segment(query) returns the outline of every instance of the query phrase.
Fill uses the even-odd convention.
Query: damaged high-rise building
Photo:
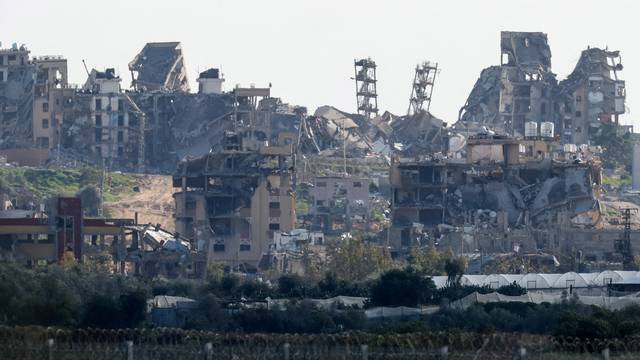
[[[63,149],[56,149],[66,153],[76,151],[80,154],[75,157],[112,168],[139,171],[144,171],[144,143],[145,115],[121,88],[121,79],[112,67],[104,71],[92,70],[82,89],[71,94],[65,100],[72,105],[72,109],[65,109],[64,121],[55,124],[60,127],[61,133],[59,143]]]
[[[227,132],[221,148],[202,157],[180,163],[174,177],[174,186],[180,190],[174,195],[176,203],[176,230],[181,234],[197,242],[199,247],[207,252],[208,263],[218,262],[233,269],[251,271],[268,268],[271,263],[269,252],[273,244],[273,234],[278,231],[289,232],[295,227],[295,205],[292,144],[286,142],[265,144],[255,147],[251,126],[237,132]]]
[[[583,51],[573,72],[564,80],[560,82],[558,89],[558,107],[560,115],[563,140],[566,143],[583,144],[588,142],[599,130],[602,123],[611,122],[618,123],[619,115],[625,114],[625,102],[626,94],[624,81],[618,78],[618,74],[623,68],[619,51],[610,51],[597,48],[590,48]]]
[[[34,95],[35,74],[37,69],[36,65],[31,62],[29,57],[30,51],[23,45],[14,44],[10,49],[0,49],[0,147],[4,148],[24,146],[31,142],[31,129]]]
[[[514,136],[524,136],[525,122],[533,121],[537,123],[553,121],[553,92],[558,83],[551,69],[551,54],[546,34],[530,32],[501,32],[501,65],[487,68],[483,70],[465,104],[461,109],[458,121],[454,126],[458,130],[476,133],[484,126],[499,133]]]
[[[600,122],[617,121],[619,115],[624,113],[625,90],[623,81],[618,78],[618,73],[622,68],[618,52],[592,48],[584,51],[575,69],[567,79],[558,82],[555,75],[551,70],[551,53],[546,34],[537,32],[501,32],[501,65],[489,67],[483,70],[460,113],[454,128],[474,134],[487,128],[501,134],[512,136],[528,136],[526,128],[533,129],[526,123],[535,123],[537,129],[554,127],[564,143],[587,144],[599,127]]]
[[[160,90],[189,92],[190,89],[184,59],[180,42],[155,42],[153,43],[147,43],[142,50],[128,65],[132,75],[132,85],[134,89],[145,91],[153,91]]]

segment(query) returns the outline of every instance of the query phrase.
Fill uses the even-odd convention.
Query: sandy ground
[[[163,228],[173,232],[175,228],[174,219],[175,208],[173,194],[172,180],[171,176],[154,175],[134,175],[141,192],[134,192],[125,196],[117,202],[109,203],[105,203],[105,208],[111,217],[118,218],[134,218],[135,212],[138,212],[138,219],[139,223],[144,223],[161,224]]]

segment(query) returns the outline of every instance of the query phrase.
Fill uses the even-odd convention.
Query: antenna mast
[[[377,93],[376,64],[370,57],[366,59],[354,60],[355,77],[356,87],[357,108],[358,114],[364,115],[365,119],[368,120],[378,115]]]
[[[411,95],[409,101],[409,107],[407,113],[408,116],[417,114],[423,111],[429,112],[431,100],[435,79],[438,69],[438,63],[433,64],[428,61],[426,61],[416,66]]]

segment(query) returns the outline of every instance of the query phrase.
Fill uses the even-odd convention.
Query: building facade
[[[257,150],[246,150],[242,144],[242,136],[234,133],[229,133],[223,149],[193,160],[182,162],[174,176],[174,187],[181,189],[173,195],[176,202],[176,232],[198,243],[198,248],[206,250],[208,263],[219,262],[232,269],[243,271],[255,271],[264,263],[272,262],[268,255],[273,244],[274,232],[288,232],[295,228],[295,195],[293,188],[292,146],[265,146]]]

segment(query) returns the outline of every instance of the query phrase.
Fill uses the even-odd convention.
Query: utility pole
[[[620,210],[622,211],[624,222],[624,228],[623,233],[621,238],[616,240],[614,244],[615,251],[622,255],[623,270],[628,271],[632,271],[637,270],[637,266],[635,264],[631,243],[630,234],[631,236],[631,213],[638,210],[635,208],[625,208]]]

